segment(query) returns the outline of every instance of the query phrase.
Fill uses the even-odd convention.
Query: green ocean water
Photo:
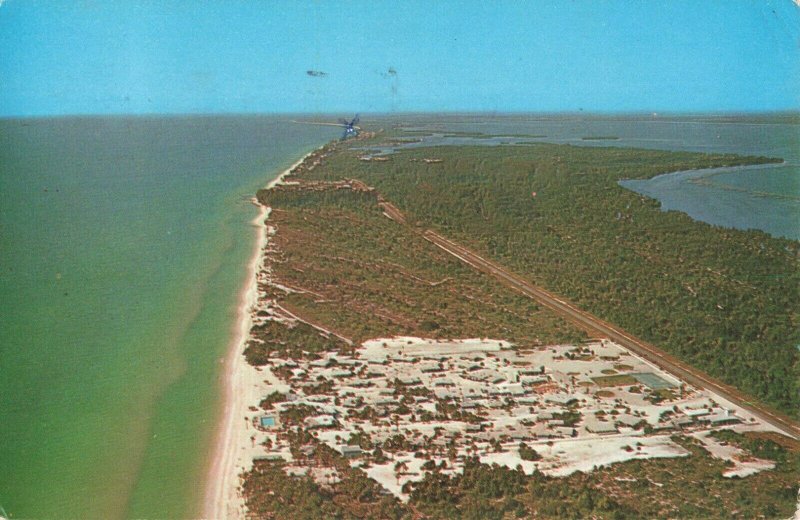
[[[337,136],[336,128],[285,124],[286,117],[226,117],[104,118],[71,118],[0,121],[0,505],[14,518],[177,518],[197,515],[215,420],[219,411],[220,361],[230,340],[240,291],[255,235],[249,224],[258,211],[245,199],[306,152]]]

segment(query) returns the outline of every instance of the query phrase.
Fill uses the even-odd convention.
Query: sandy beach
[[[264,259],[264,253],[268,238],[266,221],[269,215],[270,209],[258,203],[257,199],[253,198],[253,203],[259,206],[259,215],[251,222],[257,234],[253,255],[248,265],[247,283],[240,293],[238,315],[234,336],[224,362],[223,387],[223,408],[213,449],[213,456],[207,479],[202,514],[204,518],[221,519],[244,518],[244,504],[239,490],[241,473],[249,469],[252,463],[253,442],[251,438],[254,432],[253,427],[246,418],[248,407],[256,405],[271,385],[280,385],[279,381],[267,370],[258,369],[246,363],[243,353],[253,322],[253,314],[259,300],[258,273]],[[289,167],[267,185],[267,190],[283,182],[284,178],[315,152],[310,152]]]

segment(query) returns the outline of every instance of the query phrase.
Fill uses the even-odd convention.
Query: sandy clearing
[[[722,476],[727,478],[736,477],[742,478],[766,470],[772,469],[776,466],[774,462],[749,456],[747,452],[737,447],[730,444],[723,444],[710,435],[709,431],[693,433],[692,435],[704,445],[704,447],[713,457],[733,463],[733,467],[723,472]]]
[[[376,357],[394,355],[404,355],[433,356],[440,355],[444,356],[456,354],[464,354],[482,352],[496,352],[512,346],[508,341],[482,338],[476,338],[452,340],[440,340],[401,336],[389,338],[379,338],[367,341],[362,344],[362,357]]]
[[[494,463],[513,469],[519,464],[528,475],[536,468],[549,476],[560,477],[567,476],[577,471],[590,472],[595,468],[638,458],[682,457],[689,455],[687,451],[670,440],[669,436],[608,436],[583,439],[566,439],[549,443],[535,442],[526,443],[541,455],[542,459],[535,463],[520,459],[517,449],[512,448],[503,453],[489,453],[480,457],[481,461],[488,464]],[[632,447],[632,451],[625,451],[624,446]]]

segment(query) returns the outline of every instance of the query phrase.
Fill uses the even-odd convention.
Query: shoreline
[[[726,185],[715,178],[720,175],[746,171],[750,175],[757,175],[763,171],[769,171],[793,166],[785,161],[778,163],[766,163],[675,171],[663,173],[647,179],[622,179],[615,182],[618,186],[633,193],[647,197],[658,202],[661,211],[675,211],[686,214],[693,220],[714,226],[745,231],[756,230],[776,238],[796,241],[800,239],[795,231],[796,226],[792,226],[792,213],[770,212],[765,209],[769,204],[796,205],[798,197],[770,192],[761,192],[750,189]],[[738,205],[734,208],[730,197],[735,197]]]
[[[266,222],[271,208],[261,205],[254,196],[252,202],[259,207],[259,213],[251,222],[257,233],[253,254],[248,262],[246,283],[239,293],[239,304],[235,328],[236,332],[224,358],[223,387],[223,406],[212,448],[213,454],[206,477],[201,517],[217,519],[226,518],[242,518],[244,514],[244,504],[238,491],[241,468],[236,456],[236,452],[247,447],[241,444],[247,441],[250,426],[247,422],[243,424],[237,421],[239,415],[244,416],[247,408],[253,404],[246,394],[258,383],[252,379],[262,374],[246,363],[243,352],[253,326],[252,311],[257,305],[259,296],[258,285],[258,272],[263,263],[268,239]],[[284,178],[320,149],[320,147],[304,155],[267,184],[264,189],[271,189],[283,182]]]
[[[756,170],[789,166],[788,162],[785,160],[779,163],[775,162],[771,162],[730,166],[725,166],[713,168],[701,168],[686,170],[680,170],[662,173],[649,178],[629,178],[617,180],[617,184],[632,191],[637,191],[627,185],[636,186],[641,186],[648,183],[648,188],[654,185],[658,186],[665,182],[676,183],[685,181],[690,182],[722,174],[741,171]]]

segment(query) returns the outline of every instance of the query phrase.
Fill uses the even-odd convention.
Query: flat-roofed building
[[[614,423],[596,420],[587,420],[585,427],[587,431],[591,433],[604,434],[608,434],[617,433],[617,428]]]
[[[362,455],[363,453],[362,449],[358,446],[347,445],[343,445],[338,448],[338,451],[346,458],[356,458]]]
[[[553,394],[549,394],[545,396],[545,401],[566,406],[578,400],[575,396],[571,394],[561,393],[557,393]]]

